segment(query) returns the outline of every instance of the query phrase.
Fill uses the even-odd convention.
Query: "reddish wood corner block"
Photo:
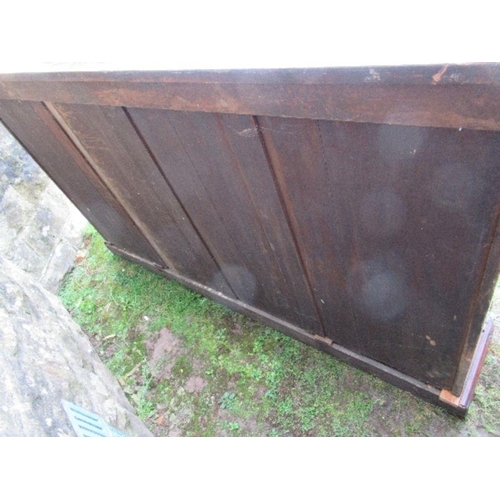
[[[454,408],[456,413],[460,415],[465,415],[474,395],[474,390],[476,385],[483,365],[486,357],[488,348],[494,331],[494,324],[492,318],[488,317],[485,322],[470,365],[462,392],[459,396],[455,396],[449,390],[442,390],[440,394],[440,400]]]

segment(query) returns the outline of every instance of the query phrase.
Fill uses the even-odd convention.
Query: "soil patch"
[[[188,379],[185,386],[186,391],[190,393],[194,393],[196,394],[201,392],[207,384],[207,382],[202,378],[198,376],[192,376],[188,378]]]
[[[168,328],[164,327],[160,331],[153,333],[150,339],[146,341],[147,356],[151,372],[156,378],[170,377],[172,369],[178,356],[183,352],[182,344],[179,338],[174,335]]]

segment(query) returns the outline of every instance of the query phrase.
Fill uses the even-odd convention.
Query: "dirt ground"
[[[116,376],[137,412],[155,436],[496,436],[500,436],[500,286],[497,286],[490,313],[495,322],[496,329],[467,418],[462,420],[431,404],[374,377],[219,305],[155,274],[133,265],[109,253],[102,244],[101,238],[94,232],[90,249],[78,264],[63,290],[63,302],[88,333],[97,351]]]

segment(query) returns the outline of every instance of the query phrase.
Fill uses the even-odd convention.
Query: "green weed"
[[[237,399],[235,394],[231,392],[225,392],[219,401],[221,408],[226,409],[230,411],[234,411],[235,408],[237,403]]]
[[[67,308],[88,334],[103,359],[118,378],[139,415],[156,435],[166,435],[174,428],[183,435],[196,436],[227,435],[296,436],[445,435],[500,435],[499,349],[494,343],[484,369],[469,418],[464,423],[439,409],[269,328],[236,313],[171,281],[113,255],[106,249],[100,236],[90,227],[85,236],[86,255],[65,282],[60,295]],[[176,349],[166,349],[152,370],[152,355],[159,331],[165,328],[171,332],[176,343]]]

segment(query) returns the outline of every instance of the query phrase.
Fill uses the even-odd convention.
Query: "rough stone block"
[[[32,204],[27,202],[12,186],[8,186],[5,192],[1,203],[0,204],[0,219],[4,221],[9,228],[14,231],[17,236],[26,226],[35,213],[35,206]]]
[[[47,257],[41,255],[32,248],[25,241],[16,241],[12,257],[12,261],[22,270],[32,275],[36,278],[40,277],[46,265]]]
[[[0,255],[16,263],[19,267],[37,278],[44,276],[44,282],[55,292],[59,286],[58,276],[61,280],[73,263],[68,260],[76,255],[70,248],[78,249],[83,239],[83,230],[87,223],[84,218],[59,188],[55,185],[4,127],[0,124]],[[57,257],[61,257],[61,262],[57,262]]]
[[[0,123],[0,202],[8,186],[15,186],[21,196],[30,201],[37,198],[49,182],[49,178],[39,167],[29,154],[24,150],[10,133]]]
[[[61,403],[62,398],[99,415],[110,425],[132,436],[151,436],[150,432],[135,414],[117,381],[99,359],[88,339],[67,312],[58,298],[38,285],[32,278],[8,261],[0,257],[0,372],[2,376],[0,387],[0,436],[73,436],[74,432]]]
[[[73,206],[74,210],[70,213],[69,219],[63,229],[62,234],[62,238],[77,250],[81,246],[83,239],[83,233],[88,224],[87,219]]]
[[[61,283],[65,276],[72,268],[76,257],[77,249],[65,241],[61,241],[56,247],[43,273],[40,281],[41,285],[51,292],[56,294],[59,290]]]

